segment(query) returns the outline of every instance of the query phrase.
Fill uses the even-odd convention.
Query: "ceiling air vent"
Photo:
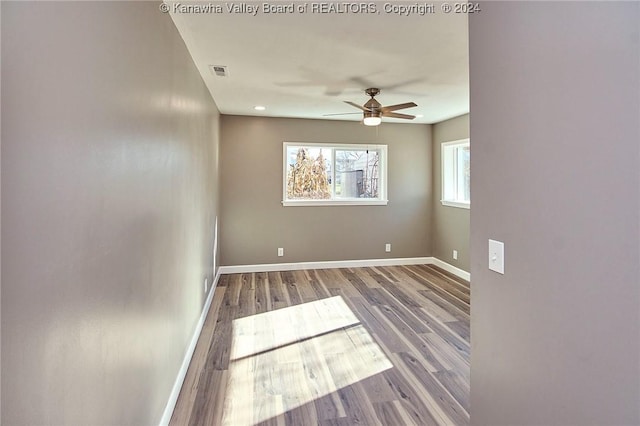
[[[210,65],[209,67],[212,73],[217,76],[222,77],[227,77],[228,75],[228,71],[226,66],[218,65]]]

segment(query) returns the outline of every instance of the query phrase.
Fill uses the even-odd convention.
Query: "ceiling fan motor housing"
[[[365,108],[372,112],[379,111],[381,107],[381,104],[376,100],[372,97],[371,99],[367,101],[364,105],[364,109]]]

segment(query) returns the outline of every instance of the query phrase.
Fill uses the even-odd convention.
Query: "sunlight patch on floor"
[[[233,325],[228,384],[222,423],[230,425],[246,425],[255,424],[280,415],[392,367],[391,363],[340,296],[333,297],[234,320]],[[338,411],[343,410],[340,401],[336,396],[335,406]],[[308,422],[316,422],[315,418],[309,418]]]

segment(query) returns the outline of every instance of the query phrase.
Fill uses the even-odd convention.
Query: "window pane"
[[[461,150],[462,161],[463,167],[463,200],[469,202],[470,200],[470,146],[466,144]]]
[[[470,203],[470,145],[468,140],[463,141],[459,141],[444,143],[441,150],[442,160],[442,202],[462,203],[466,204]]]
[[[469,157],[468,155],[469,151],[467,146],[459,146],[455,148],[456,165],[455,163],[455,184],[456,190],[455,201],[468,201],[467,192],[467,181],[466,177],[468,172],[468,161]]]
[[[335,198],[378,198],[379,194],[379,167],[380,153],[376,150],[343,150],[335,149],[335,166],[336,170],[335,175],[336,182],[335,187]]]
[[[331,199],[331,158],[332,154],[330,148],[291,146],[287,146],[287,155],[286,198],[291,200],[300,199],[314,200],[327,199]]]
[[[443,192],[443,200],[455,200],[454,188],[455,180],[454,176],[455,164],[455,147],[443,146],[442,154]]]

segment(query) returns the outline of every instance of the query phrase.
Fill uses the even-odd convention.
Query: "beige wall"
[[[470,18],[471,132],[472,153],[471,272],[473,278],[471,386],[471,418],[474,425],[640,425],[640,126],[640,42],[639,38],[640,2],[482,2],[482,12]],[[505,242],[505,275],[496,274],[487,268],[489,238]]]
[[[221,165],[222,186],[221,193],[221,227],[222,265],[235,265],[309,261],[318,261],[431,256],[431,126],[384,123],[376,128],[365,127],[359,122],[227,116],[222,116],[221,157],[223,161]],[[376,206],[285,207],[281,206],[283,165],[282,150],[284,142],[388,143],[389,175],[388,206]],[[392,243],[392,253],[384,253],[384,243]],[[285,257],[277,257],[277,247],[285,248]]]
[[[212,277],[213,225],[216,216],[218,112],[169,16],[159,13],[157,2],[2,2],[2,135],[2,425],[145,425],[158,424],[205,299],[202,280]]]
[[[469,245],[470,223],[470,209],[465,209],[447,206],[443,206],[440,201],[442,198],[441,143],[469,138],[469,114],[461,116],[433,125],[433,191],[434,195],[433,210],[433,255],[442,260],[465,271],[469,272]],[[458,250],[458,260],[453,259],[453,250]]]

